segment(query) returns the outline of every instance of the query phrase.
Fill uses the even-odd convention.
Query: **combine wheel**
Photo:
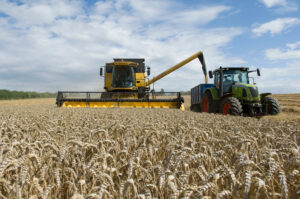
[[[213,108],[213,101],[212,96],[210,92],[206,92],[203,97],[202,104],[202,112],[212,113],[214,109]]]
[[[274,115],[279,114],[281,111],[281,109],[278,101],[275,99],[271,97],[264,97],[262,100],[263,110],[264,114],[269,115],[267,114]]]
[[[242,106],[240,102],[237,98],[231,97],[225,97],[221,102],[220,111],[223,115],[227,115],[228,114],[237,116],[241,115],[243,111]]]

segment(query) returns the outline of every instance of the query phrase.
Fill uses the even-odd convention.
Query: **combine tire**
[[[237,116],[242,115],[243,110],[240,102],[237,98],[231,97],[227,97],[222,100],[220,106],[220,112],[224,115],[230,114],[231,115]]]
[[[271,97],[266,97],[262,99],[263,109],[265,115],[275,115],[280,113],[281,111],[280,105],[279,104],[277,100]]]
[[[213,109],[214,111],[213,106],[213,101],[212,96],[210,92],[206,92],[204,95],[202,102],[202,108],[201,106],[202,112],[212,113],[213,111],[214,113]]]

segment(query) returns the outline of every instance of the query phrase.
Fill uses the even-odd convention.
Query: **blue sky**
[[[220,66],[244,66],[261,69],[261,77],[254,76],[257,84],[262,92],[287,93],[300,93],[300,2],[295,0],[246,0],[242,1],[224,0],[211,1],[207,0],[124,0],[100,1],[92,0],[88,1],[78,0],[0,0],[0,88],[15,90],[38,91],[77,90],[91,90],[95,91],[103,89],[103,80],[99,76],[99,67],[117,57],[138,57],[146,59],[146,64],[151,67],[152,75],[156,75],[201,49],[204,53],[208,69],[213,70]],[[204,81],[200,65],[197,59],[154,84],[157,91],[163,88],[167,91],[187,90]]]

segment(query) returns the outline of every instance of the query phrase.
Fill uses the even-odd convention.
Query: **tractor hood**
[[[244,101],[253,102],[258,101],[256,102],[260,101],[260,96],[258,88],[256,85],[248,84],[237,83],[233,85],[232,84],[232,88],[233,96],[238,97],[236,98],[241,99]]]

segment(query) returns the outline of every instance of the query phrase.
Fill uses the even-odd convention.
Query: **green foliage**
[[[157,91],[156,96],[167,96],[165,95],[170,96],[175,96],[178,94],[176,92],[170,93],[167,91],[165,92],[163,88],[158,92]],[[190,91],[180,91],[180,92],[182,96],[185,95],[190,95]]]
[[[56,94],[54,93],[45,92],[45,93],[30,92],[18,91],[11,91],[3,89],[0,89],[0,100],[17,99],[37,98],[52,98],[56,96]]]
[[[160,93],[155,94],[158,96],[164,96],[165,94],[165,92],[163,88],[161,88],[160,92],[159,90]]]

